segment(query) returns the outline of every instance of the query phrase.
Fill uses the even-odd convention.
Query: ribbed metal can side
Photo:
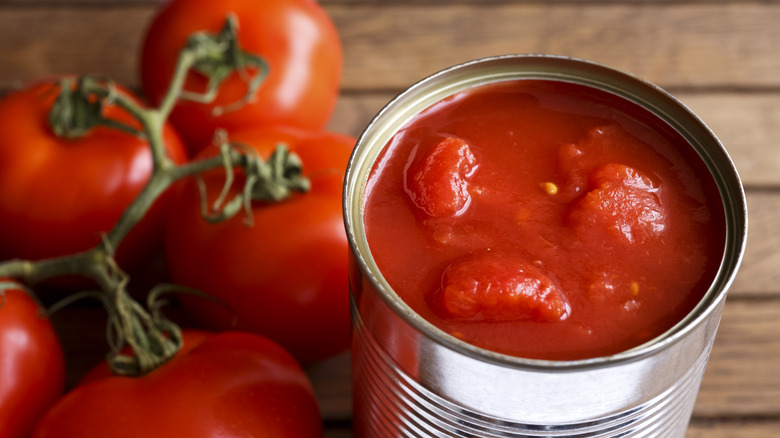
[[[477,400],[444,398],[436,386],[441,383],[419,375],[418,370],[405,370],[401,364],[405,360],[391,357],[386,348],[367,328],[362,316],[355,306],[353,310],[353,376],[355,436],[359,438],[438,437],[503,437],[520,438],[543,437],[596,438],[641,437],[680,438],[684,436],[711,349],[715,327],[703,325],[699,336],[708,338],[706,345],[690,363],[678,368],[683,374],[674,377],[672,385],[653,388],[653,373],[637,377],[645,396],[649,396],[645,402],[632,402],[623,397],[624,402],[623,410],[604,413],[572,423],[567,422],[568,412],[563,410],[558,417],[545,423],[522,423],[523,411],[546,410],[550,406],[542,406],[550,400],[540,397],[539,402],[518,410],[516,418],[491,416],[483,411]],[[571,406],[589,403],[592,393],[571,393]],[[567,373],[569,378],[585,381],[593,378],[591,370],[582,369]],[[535,370],[522,378],[528,382],[538,378],[563,375],[542,370]],[[613,371],[616,377],[643,367],[626,367],[618,365]],[[494,390],[492,395],[509,403],[506,391]],[[414,345],[409,345],[408,355],[420,354],[414,352]],[[561,379],[561,384],[565,385],[570,379]],[[474,381],[472,389],[481,384]],[[417,348],[425,348],[424,342]]]
[[[356,438],[434,437],[634,437],[683,438],[717,330],[725,297],[743,256],[747,230],[747,210],[742,184],[725,149],[702,121],[670,95],[655,86],[623,72],[586,61],[546,55],[514,55],[477,60],[447,69],[419,82],[391,101],[370,123],[358,141],[345,178],[344,209],[346,228],[351,248],[350,288],[352,292],[354,424]],[[507,356],[483,350],[444,333],[417,315],[395,294],[372,259],[362,222],[363,197],[374,160],[392,135],[416,114],[449,94],[488,82],[528,78],[570,81],[614,93],[641,106],[661,118],[687,139],[710,171],[720,193],[727,225],[725,249],[718,274],[699,305],[672,329],[647,344],[611,356],[570,362],[532,360]]]

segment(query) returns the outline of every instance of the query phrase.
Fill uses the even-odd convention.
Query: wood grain
[[[425,76],[452,64],[489,55],[530,52],[559,54],[586,58],[627,70],[666,87],[743,87],[780,88],[780,60],[776,49],[780,43],[780,3],[745,3],[735,7],[707,4],[604,3],[585,7],[569,3],[414,4],[362,3],[353,4],[325,4],[340,32],[344,45],[345,58],[343,84],[344,89],[400,89]],[[154,5],[126,5],[121,3],[109,8],[92,6],[4,7],[0,11],[0,51],[4,58],[0,71],[0,88],[17,81],[55,73],[90,73],[105,74],[128,86],[137,86],[135,67],[138,46],[147,22],[155,9]]]
[[[780,417],[780,335],[780,299],[774,298],[763,300],[728,300],[724,310],[722,320],[694,410],[694,416],[711,418],[720,417]]]
[[[768,4],[746,4],[728,8],[706,5],[660,5],[649,4],[591,6],[534,4],[477,6],[461,5],[450,7],[380,7],[331,8],[331,12],[346,42],[345,87],[363,89],[386,83],[388,87],[398,87],[451,64],[488,55],[511,53],[551,53],[586,58],[626,70],[665,86],[725,86],[776,87],[780,79],[778,72],[777,42],[780,37],[780,6]]]
[[[752,422],[742,421],[740,422],[722,422],[702,424],[695,422],[691,424],[685,438],[777,438],[780,427],[780,422]],[[351,438],[354,436],[348,428],[328,428],[325,433],[324,438]]]
[[[780,337],[780,299],[775,298],[763,300],[728,300],[724,310],[722,320],[694,410],[694,418],[704,419],[757,417],[768,418],[780,416]],[[328,419],[339,419],[348,418],[351,411],[351,394],[349,390],[348,356],[342,356],[309,370],[321,401],[323,412]]]
[[[161,5],[166,0],[0,0],[0,5],[47,6],[61,6],[66,5],[71,6],[88,5],[92,6],[111,7],[117,5]],[[458,3],[467,4],[503,4],[538,3],[538,0],[395,0],[394,5],[449,5]],[[644,3],[648,0],[545,0],[546,4],[560,3],[567,4],[575,3],[581,6],[597,5],[607,3]],[[733,3],[735,0],[652,0],[657,4],[720,4]],[[387,0],[322,0],[318,2],[326,6],[339,4],[343,5],[358,4],[364,5],[369,4],[382,4]],[[763,0],[768,3],[776,0]]]
[[[0,65],[0,88],[17,87],[19,83],[55,74],[90,74],[106,76],[131,87],[137,84],[137,49],[141,41],[145,25],[152,15],[153,8],[119,8],[111,9],[52,7],[40,8],[3,8],[0,12],[0,51],[2,58]]]
[[[777,438],[780,427],[780,422],[771,422],[763,421],[757,422],[743,421],[706,423],[702,424],[695,421],[690,425],[685,438]],[[337,427],[331,427],[326,430],[324,438],[352,438],[353,434],[349,428]]]
[[[780,297],[780,239],[780,233],[777,229],[780,225],[780,189],[770,191],[748,191],[747,199],[748,205],[748,237],[744,260],[732,287],[733,297],[746,296],[769,296]],[[774,335],[780,335],[780,331],[776,331]],[[780,361],[777,368],[780,373]]]
[[[777,438],[780,430],[780,421],[757,421],[741,420],[743,421],[723,422],[714,422],[701,424],[695,421],[691,424],[685,438]]]
[[[752,93],[724,92],[708,93],[676,92],[672,89],[672,94],[697,114],[719,138],[731,156],[745,185],[752,187],[767,187],[780,186],[780,147],[772,147],[780,144],[780,92]],[[329,129],[357,136],[383,106],[395,96],[394,92],[376,93],[343,93],[338,102]]]
[[[768,147],[780,143],[780,104],[780,94],[775,95],[726,93],[703,94],[695,93],[682,93],[677,97],[694,110],[719,136],[732,157],[747,188],[749,226],[748,241],[744,261],[733,286],[733,295],[769,295],[780,296],[780,236],[778,232],[780,213],[780,190],[773,189],[780,186],[780,147]],[[389,93],[379,94],[350,94],[343,96],[338,103],[329,129],[357,136],[371,119],[394,95]]]
[[[780,298],[742,300],[729,298],[725,307],[722,321],[694,411],[694,417],[711,419],[719,417],[780,416],[780,376],[778,365],[780,359]],[[75,384],[88,369],[104,357],[107,348],[103,337],[104,315],[102,308],[65,308],[53,318],[66,349],[69,362],[70,385]],[[348,421],[351,414],[350,354],[343,354],[328,360],[307,366],[306,370],[313,383],[324,418],[328,421]]]
[[[395,94],[427,75],[462,61],[503,53],[549,53],[581,57],[624,69],[664,87],[695,111],[723,142],[746,184],[750,225],[745,259],[728,297],[716,343],[701,386],[687,438],[768,438],[780,435],[780,161],[780,0],[741,1],[737,0],[397,0],[321,0],[342,36],[345,57],[342,94],[328,129],[357,136],[376,113]],[[0,0],[0,94],[25,81],[53,74],[102,74],[138,90],[137,55],[145,26],[163,0]],[[67,352],[69,388],[106,353],[103,309],[83,303],[63,310],[52,316]],[[325,420],[325,438],[350,438],[351,392],[349,353],[305,368],[315,388]]]
[[[780,92],[730,92],[688,93],[673,93],[708,125],[719,138],[731,156],[744,184],[751,187],[767,187],[780,186],[780,146],[780,110]]]

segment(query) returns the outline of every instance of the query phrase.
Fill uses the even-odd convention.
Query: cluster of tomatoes
[[[202,191],[196,178],[180,180],[159,199],[117,249],[117,263],[130,273],[158,254],[164,254],[166,275],[174,283],[212,295],[226,307],[195,297],[181,300],[182,306],[200,325],[198,330],[184,330],[184,345],[174,358],[146,375],[135,377],[111,376],[103,363],[63,397],[64,359],[56,334],[28,293],[10,279],[2,280],[4,293],[0,315],[0,437],[244,436],[293,437],[322,436],[322,424],[313,390],[300,364],[334,356],[349,347],[349,315],[347,275],[347,243],[341,215],[341,182],[355,138],[325,131],[339,93],[342,51],[336,28],[321,6],[311,0],[173,0],[165,3],[153,18],[145,36],[140,63],[142,93],[152,107],[160,104],[173,76],[178,53],[193,32],[219,30],[229,13],[238,19],[238,38],[244,50],[263,57],[270,70],[253,98],[224,113],[213,110],[241,100],[248,83],[239,71],[228,77],[211,103],[179,100],[163,130],[167,155],[179,164],[218,153],[211,140],[217,128],[225,129],[231,142],[239,142],[265,158],[281,142],[299,157],[312,188],[279,203],[256,202],[251,205],[252,226],[247,226],[245,213],[212,225],[201,216]],[[0,261],[15,259],[39,260],[76,253],[94,247],[134,200],[153,173],[152,157],[146,138],[99,126],[78,139],[59,138],[46,123],[58,84],[44,79],[7,95],[0,102]],[[225,181],[225,169],[212,169],[199,177],[211,199],[219,194]],[[192,71],[186,78],[185,90],[199,94],[207,87],[207,79]],[[130,119],[124,108],[109,105],[103,110],[114,119]]]

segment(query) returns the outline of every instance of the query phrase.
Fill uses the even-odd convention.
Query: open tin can
[[[684,437],[719,322],[726,295],[743,256],[747,230],[746,200],[739,176],[722,144],[697,116],[664,90],[626,73],[591,62],[564,57],[541,55],[509,55],[482,59],[451,67],[415,84],[386,105],[361,134],[347,170],[344,193],[344,216],[351,249],[350,287],[352,292],[354,425],[356,437]],[[367,182],[376,159],[393,135],[421,111],[453,94],[478,85],[518,79],[537,79],[570,82],[606,91],[645,108],[683,136],[708,168],[719,192],[725,216],[725,244],[719,269],[703,298],[687,316],[662,335],[635,348],[608,356],[573,361],[554,361],[514,357],[480,348],[447,334],[414,312],[392,289],[372,257],[363,222],[363,208]]]

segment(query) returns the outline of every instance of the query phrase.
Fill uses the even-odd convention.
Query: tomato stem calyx
[[[59,93],[49,113],[49,124],[55,134],[61,138],[76,139],[84,137],[96,126],[106,126],[126,132],[139,137],[144,136],[141,132],[134,128],[116,120],[105,118],[103,114],[104,98],[110,98],[116,92],[112,81],[103,82],[93,77],[85,76],[74,82],[73,78],[65,78],[60,81]],[[105,96],[95,95],[95,90],[105,91]]]
[[[222,222],[235,216],[239,211],[244,210],[247,216],[246,223],[250,227],[253,223],[252,210],[251,201],[268,202],[281,202],[292,196],[294,192],[307,192],[311,187],[311,182],[303,173],[303,163],[298,155],[290,151],[284,143],[279,143],[266,162],[252,148],[239,144],[228,143],[225,132],[220,130],[215,137],[219,147],[225,173],[225,181],[221,192],[209,209],[205,185],[202,179],[198,179],[202,202],[201,213],[204,219],[213,223]],[[242,191],[226,202],[225,199],[234,179],[233,167],[236,165],[230,155],[240,153],[238,158],[246,175],[246,180]]]
[[[222,82],[235,72],[245,79],[247,86],[246,92],[240,100],[227,105],[214,107],[212,114],[216,117],[224,113],[239,109],[246,103],[251,102],[259,88],[269,72],[269,65],[264,58],[244,51],[241,47],[238,40],[238,20],[234,14],[228,13],[223,27],[219,33],[198,32],[191,35],[188,40],[185,50],[193,54],[193,62],[192,69],[206,77],[209,81],[205,92],[201,93],[185,90],[180,93],[180,98],[203,103],[213,102],[216,97]],[[250,68],[255,70],[253,74],[248,72]]]

